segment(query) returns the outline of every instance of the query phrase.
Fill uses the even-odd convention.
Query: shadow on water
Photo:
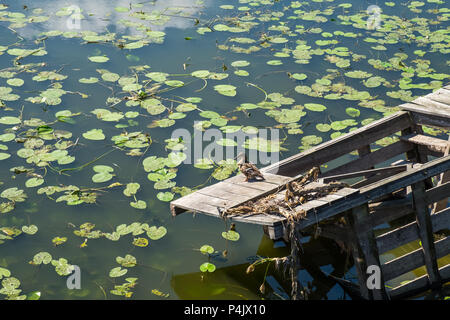
[[[288,270],[275,269],[274,263],[263,264],[255,267],[254,271],[250,273],[246,272],[249,265],[260,257],[270,258],[287,256],[290,252],[289,248],[281,241],[275,242],[263,235],[255,256],[248,257],[249,262],[228,267],[219,268],[212,273],[197,272],[193,273],[174,275],[171,280],[171,286],[179,298],[184,299],[278,299],[290,299],[290,283]],[[308,297],[313,300],[328,299],[330,295],[336,298],[348,299],[343,290],[329,275],[340,278],[344,276],[349,267],[345,254],[341,254],[337,245],[331,240],[323,238],[310,238],[302,244],[303,250],[301,257],[301,267],[299,271],[300,280],[309,291]],[[263,282],[265,288],[263,292],[259,291]]]

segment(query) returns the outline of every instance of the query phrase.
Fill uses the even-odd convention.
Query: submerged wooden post
[[[416,211],[416,220],[419,230],[419,234],[422,246],[426,269],[428,274],[428,278],[432,288],[438,288],[441,284],[441,279],[437,263],[436,249],[434,243],[433,232],[431,218],[427,204],[426,197],[425,181],[421,181],[412,185],[414,206]]]
[[[381,264],[379,258],[378,250],[374,233],[371,225],[367,225],[369,218],[369,208],[367,202],[363,205],[353,208],[351,213],[352,227],[355,237],[355,242],[353,251],[355,263],[360,281],[360,290],[363,297],[367,299],[382,300],[387,300],[388,296],[386,292],[384,280],[381,270]],[[368,288],[368,276],[367,272],[369,266],[374,266],[378,267],[380,279],[378,279],[380,285],[379,289],[375,288]]]

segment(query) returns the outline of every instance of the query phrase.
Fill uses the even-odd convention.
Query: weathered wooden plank
[[[266,225],[263,226],[264,233],[272,240],[276,240],[285,239],[285,237],[286,237],[284,224],[281,222],[279,223],[274,223],[272,226]]]
[[[314,219],[308,217],[304,220],[298,221],[298,227],[300,230],[309,226],[317,222],[338,214],[364,203],[371,199],[375,199],[410,185],[414,183],[436,175],[442,172],[450,169],[450,156],[433,160],[417,168],[414,168],[410,171],[400,173],[360,189],[356,189],[345,201],[337,201],[331,208],[325,207],[314,213]],[[338,192],[343,192],[343,188],[335,194],[341,194]]]
[[[378,250],[373,230],[361,230],[365,227],[363,223],[368,218],[369,214],[369,209],[367,204],[352,209],[353,225],[353,231],[355,235],[362,252],[366,267],[367,266],[378,266],[381,270],[381,264],[379,258]],[[381,276],[380,283],[381,284],[380,289],[373,289],[369,292],[375,300],[383,300],[387,299],[387,295],[385,290],[384,281],[384,276],[382,272],[380,275]],[[364,279],[360,279],[360,288],[366,285],[366,276]]]
[[[345,198],[350,198],[356,194],[359,194],[359,190],[353,189],[354,188],[349,188],[345,187],[345,188],[340,189],[332,194],[342,196]]]
[[[450,91],[443,88],[442,88],[438,90],[425,96],[427,98],[431,100],[432,100],[443,103],[447,105],[450,105]]]
[[[421,240],[425,261],[425,265],[427,270],[430,282],[433,287],[437,287],[441,281],[438,269],[436,253],[433,237],[433,229],[429,210],[426,204],[426,200],[425,185],[424,180],[416,183],[412,184],[413,196],[413,200],[416,212],[416,220],[419,231],[419,236]]]
[[[369,204],[370,214],[367,220],[364,224],[369,228],[373,228],[379,225],[399,218],[406,215],[413,213],[414,211],[412,204],[411,198],[409,196],[408,198],[388,201],[384,201],[377,203],[373,203]]]
[[[379,173],[374,175],[368,178],[362,180],[351,185],[351,187],[356,189],[364,187],[377,182],[388,177],[392,176],[395,173],[385,172],[381,172]],[[402,172],[406,171],[407,170],[403,170]]]
[[[450,195],[450,181],[448,181],[444,183],[430,189],[426,191],[427,196],[426,198],[429,203],[427,204],[431,204],[436,202],[442,199],[444,199],[445,203],[445,207],[444,205],[439,211],[447,207],[447,199]]]
[[[210,196],[195,192],[172,202],[171,205],[171,211],[174,207],[183,209],[186,211],[191,211],[198,212],[218,218],[220,218],[220,216],[218,208],[223,209],[234,206],[240,203],[240,200],[226,200]],[[284,220],[286,218],[272,215],[251,214],[253,215],[231,216],[226,219],[242,222],[271,226]],[[171,212],[176,215],[178,213],[173,211]],[[184,201],[177,201],[182,199]]]
[[[421,104],[418,104],[411,102],[410,103],[406,103],[398,106],[403,110],[428,115],[434,116],[448,120],[450,111],[449,112],[450,107],[445,108],[445,109],[441,107],[436,107],[432,105],[425,106]]]
[[[171,203],[171,205],[182,208],[186,210],[193,210],[197,212],[201,212],[209,214],[218,215],[217,207],[222,208],[227,208],[235,205],[241,202],[238,200],[226,200],[206,195],[196,192],[195,192],[176,200]],[[211,207],[216,209],[212,211]]]
[[[375,199],[380,196],[387,194],[431,177],[441,173],[450,169],[450,156],[447,156],[430,161],[418,168],[414,168],[409,171],[399,173],[388,178],[360,189],[360,192],[369,199]]]
[[[418,97],[418,98],[412,101],[412,103],[436,110],[440,110],[442,114],[443,113],[447,113],[446,117],[450,117],[450,106],[446,104],[431,100],[425,97]]]
[[[444,154],[449,144],[450,143],[444,140],[432,137],[419,134],[408,134],[410,135],[402,136],[400,138],[401,140],[416,144],[425,146],[430,150],[434,152],[436,152],[440,154]]]
[[[313,166],[317,166],[339,157],[364,146],[401,130],[407,127],[411,126],[412,122],[407,112],[399,112],[380,120],[375,121],[363,127],[337,138],[324,143],[298,154],[283,160],[276,164],[264,168],[263,171],[288,176],[292,176],[309,169]]]
[[[347,188],[343,188],[334,193],[338,195],[344,196],[344,198],[335,201],[332,206],[323,206],[309,213],[308,214],[305,219],[301,220],[297,223],[297,228],[301,230],[333,216],[347,210],[352,208],[356,205],[364,203],[364,198],[360,197],[359,190],[355,189]]]
[[[222,191],[233,194],[245,197],[248,199],[261,195],[261,190],[256,189],[243,186],[237,187],[234,184],[228,183],[224,181],[201,189],[197,192],[211,196],[215,196],[218,191],[220,192]]]
[[[343,198],[343,196],[335,194],[328,194],[327,196],[320,198],[320,201],[327,202],[331,205],[336,201]]]
[[[416,222],[412,222],[396,229],[383,234],[377,237],[378,252],[381,254],[397,247],[405,244],[415,240],[419,238],[418,226]],[[447,208],[431,216],[432,229],[434,233],[442,230],[448,228],[450,221],[450,208]]]
[[[283,185],[292,179],[291,177],[287,177],[275,175],[267,173],[264,173],[265,180],[257,180],[245,181],[245,175],[239,174],[233,177],[229,178],[225,180],[227,183],[231,183],[236,185],[243,186],[251,188],[258,189],[265,191],[268,190],[273,189],[280,185]]]
[[[383,162],[412,149],[413,145],[409,143],[403,141],[399,141],[386,147],[374,151],[367,155],[330,170],[323,174],[326,175],[334,175],[343,174],[356,171],[366,170],[375,165]]]
[[[420,267],[425,265],[425,261],[423,253],[423,250],[420,248],[402,256],[389,261],[382,265],[382,272],[384,276],[385,281],[393,279],[403,274]],[[450,237],[447,237],[434,243],[436,250],[436,255],[438,259],[450,253]]]
[[[329,202],[323,201],[322,202],[320,198],[318,199],[309,201],[304,204],[298,206],[292,209],[297,212],[303,210],[306,212],[313,211],[317,210],[322,207],[329,206]]]
[[[392,299],[400,299],[426,290],[430,288],[430,284],[427,277],[429,276],[425,275],[407,283],[394,288],[388,293]],[[450,279],[450,263],[438,269],[441,277],[441,278],[446,280]]]
[[[323,183],[327,183],[333,181],[353,178],[381,173],[393,174],[401,172],[406,171],[408,167],[408,165],[399,165],[397,166],[392,166],[380,168],[365,170],[354,172],[336,175],[330,176],[326,174],[325,175],[325,176],[320,179]]]
[[[429,113],[425,113],[427,112],[426,107],[424,110],[416,111],[411,111],[411,116],[414,122],[418,124],[430,126],[435,127],[442,129],[446,129],[450,128],[450,120],[447,118]],[[402,105],[403,107],[402,108],[406,109],[407,108],[409,104],[405,104],[407,105]]]
[[[225,200],[235,200],[240,202],[241,203],[248,201],[249,197],[245,195],[241,195],[224,190],[221,186],[215,186],[215,188],[209,188],[211,189],[204,188],[197,191],[197,193],[206,195]]]

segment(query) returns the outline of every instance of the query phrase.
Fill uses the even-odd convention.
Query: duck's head
[[[240,165],[241,165],[245,163],[247,163],[247,158],[244,152],[240,152],[235,159],[237,160],[237,164]]]

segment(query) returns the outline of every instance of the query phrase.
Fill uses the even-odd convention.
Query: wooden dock
[[[275,198],[284,199],[286,184],[300,180],[311,167],[327,164],[331,161],[356,151],[358,157],[350,156],[347,162],[333,167],[329,164],[326,171],[320,174],[318,181],[309,184],[304,188],[317,188],[333,181],[351,181],[350,186],[328,195],[293,207],[292,212],[304,212],[304,219],[299,220],[295,226],[299,231],[323,236],[345,243],[351,247],[359,279],[361,296],[366,299],[389,299],[401,298],[431,288],[437,288],[450,280],[450,264],[438,268],[438,259],[450,254],[450,236],[435,241],[434,236],[437,232],[450,229],[450,209],[447,202],[450,195],[450,141],[426,135],[422,129],[422,125],[450,130],[450,85],[432,93],[401,105],[401,111],[344,135],[261,169],[265,177],[265,181],[244,182],[244,177],[240,174],[171,202],[172,215],[177,215],[185,211],[192,211],[219,217],[223,211],[272,194]],[[251,214],[231,216],[231,220],[262,225],[271,239],[286,238],[286,217],[275,214]],[[416,239],[420,239],[422,247],[403,256],[380,264],[379,255]],[[388,291],[383,283],[424,265],[428,274]],[[369,265],[379,266],[382,272],[382,288],[369,290],[366,285],[367,275],[366,270]],[[409,215],[415,219],[387,233],[375,236],[373,229],[379,225]],[[374,150],[373,143],[387,137],[395,138],[395,143]],[[344,218],[348,223],[344,226],[326,223],[338,217]]]

